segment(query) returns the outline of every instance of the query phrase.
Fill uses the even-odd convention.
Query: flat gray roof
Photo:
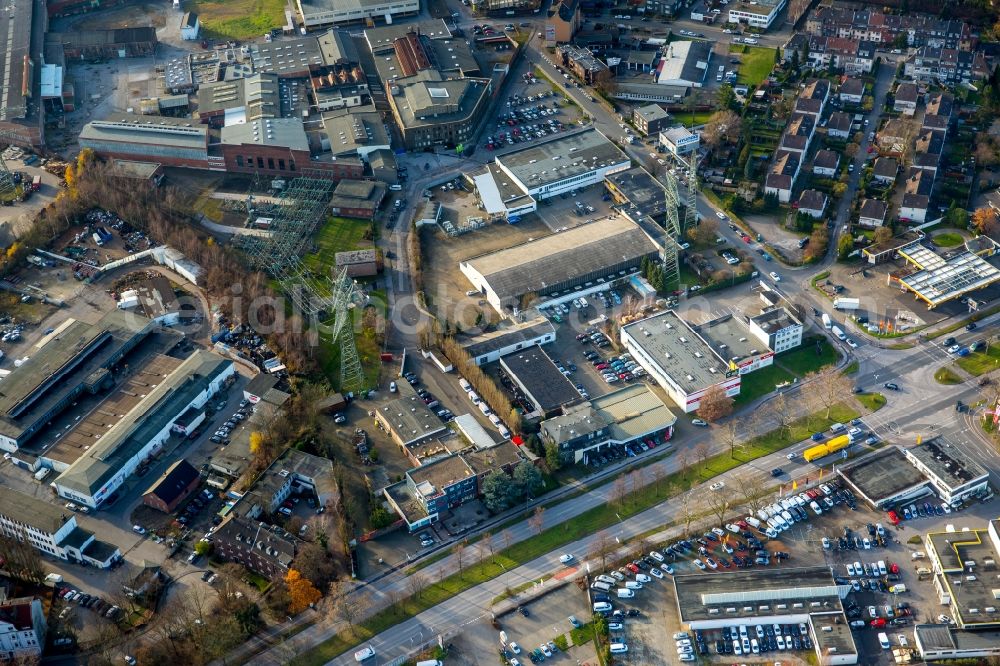
[[[838,656],[844,656],[858,653],[852,630],[844,613],[838,612],[834,613],[815,613],[811,615],[811,621],[814,629],[813,633],[818,648],[821,654],[834,654]]]
[[[628,156],[596,129],[590,128],[574,134],[558,135],[552,140],[534,144],[525,149],[498,156],[496,160],[503,170],[510,174],[530,190],[550,183],[562,181],[604,166],[630,163]]]
[[[0,432],[16,440],[39,419],[50,418],[49,413],[85,384],[97,386],[101,381],[103,373],[154,326],[151,320],[135,314],[112,309],[94,324],[70,320],[43,340],[44,344],[32,353],[30,359],[5,377],[0,388]]]
[[[319,67],[326,64],[319,42],[315,36],[307,36],[295,39],[253,43],[250,47],[253,64],[258,71],[275,73],[281,76],[289,76],[306,71],[313,67]]]
[[[627,170],[608,175],[605,180],[609,183],[628,200],[629,215],[640,216],[645,215],[655,218],[662,216],[667,212],[666,191],[665,186],[642,167],[634,167]]]
[[[970,481],[987,476],[988,472],[984,467],[955,447],[947,446],[935,438],[924,442],[919,446],[908,448],[905,453],[916,460],[937,477],[939,481],[951,488],[956,488]]]
[[[467,260],[463,262],[485,278],[491,288],[501,299],[518,297],[529,292],[548,294],[556,287],[581,276],[602,271],[608,267],[630,262],[658,252],[658,248],[639,226],[624,217],[602,219],[504,249]]]
[[[729,571],[722,573],[699,573],[674,576],[673,583],[682,623],[687,624],[693,621],[727,619],[737,620],[747,617],[799,615],[843,611],[836,583],[829,566],[814,566]],[[783,604],[787,607],[779,608]]]
[[[915,635],[920,645],[925,651],[958,650],[984,650],[995,649],[1000,643],[1000,631],[963,631],[944,624],[917,624],[914,629]]]
[[[432,39],[449,38],[452,34],[444,19],[432,19],[423,21],[389,24],[372,28],[366,29],[364,35],[370,49],[373,53],[392,48],[394,40],[402,37],[411,32],[416,32]]]
[[[295,118],[268,118],[253,120],[247,123],[225,126],[220,132],[222,144],[241,145],[251,144],[284,148],[300,151],[309,152],[309,143],[304,128],[302,120]]]
[[[29,2],[19,2],[15,1],[5,6],[8,30],[0,32],[0,75],[3,79],[3,87],[0,96],[0,121],[9,121],[13,119],[24,118],[27,114],[27,104],[25,91],[30,98],[35,84],[31,79],[34,75],[34,67],[27,64],[28,59],[35,60],[37,56],[31,52],[33,7],[38,7],[44,16],[44,6]],[[42,49],[42,44],[36,44],[37,49]],[[24,82],[26,76],[30,79]]]
[[[978,255],[968,252],[960,252],[945,259],[919,242],[898,250],[901,256],[922,269],[901,279],[900,282],[922,299],[931,307],[959,297],[964,294],[986,287],[1000,280],[1000,270]]]
[[[405,382],[398,382],[399,397],[389,402],[377,410],[381,418],[385,420],[401,441],[405,443],[441,434],[447,429],[437,417],[416,394],[414,390]]]
[[[233,362],[208,351],[196,351],[174,371],[148,392],[145,398],[83,455],[56,479],[56,484],[88,496],[94,496],[108,480],[120,471],[123,465],[175,419],[194,398],[205,391],[208,385]]]
[[[40,531],[50,534],[56,533],[74,514],[65,508],[16,491],[0,484],[0,514],[10,519],[36,528]]]
[[[839,467],[837,471],[870,501],[877,504],[890,499],[910,489],[915,488],[927,482],[927,478],[909,462],[900,447],[890,446],[853,462]]]
[[[550,333],[555,338],[555,328],[544,316],[524,322],[519,322],[512,326],[501,328],[476,336],[463,345],[467,353],[474,358],[513,345],[530,340]]]
[[[646,384],[637,383],[567,409],[563,415],[544,421],[541,428],[557,443],[575,438],[584,433],[609,428],[611,439],[622,442],[641,437],[673,425],[677,419],[663,401]]]
[[[716,353],[726,361],[742,359],[746,357],[757,356],[768,351],[767,346],[751,336],[745,325],[732,315],[727,314],[692,328],[712,347]]]
[[[581,399],[580,394],[570,381],[556,366],[539,346],[534,347],[507,355],[500,359],[500,364],[542,412],[549,412],[557,409],[564,405]]]
[[[152,144],[207,151],[208,141],[208,127],[192,119],[176,118],[160,116],[141,116],[129,114],[114,114],[103,120],[94,120],[84,125],[79,134],[79,140],[123,142],[127,143]]]
[[[711,345],[707,342],[671,309],[625,326],[622,331],[683,388],[688,394],[718,383],[724,379],[728,368],[728,363],[719,356]]]
[[[932,532],[925,535],[925,542],[933,551],[941,566],[940,580],[947,589],[951,597],[950,612],[963,627],[982,626],[1000,626],[1000,615],[996,594],[996,575],[990,572],[991,566],[985,563],[989,559],[995,563],[1000,556],[985,526],[979,529],[950,532]]]

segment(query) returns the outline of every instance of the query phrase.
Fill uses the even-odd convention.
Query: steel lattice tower
[[[697,171],[697,155],[696,151],[692,151],[688,161],[684,167],[688,170],[687,179],[687,196],[685,204],[685,215],[683,227],[681,231],[683,235],[697,224],[697,198],[699,190]]]
[[[664,284],[666,289],[676,288],[680,281],[679,253],[682,233],[678,210],[680,203],[678,193],[676,176],[666,171],[664,185],[666,209],[665,228],[665,237],[662,251],[664,262]]]
[[[365,380],[354,336],[354,313],[357,295],[356,285],[343,269],[335,275],[315,275],[299,260],[317,227],[324,218],[333,188],[333,182],[321,174],[304,174],[291,182],[275,203],[267,234],[243,234],[236,237],[235,243],[246,255],[251,267],[267,272],[280,282],[283,290],[304,315],[308,316],[329,337],[328,344],[337,346],[340,357],[340,391],[356,391],[364,388]]]

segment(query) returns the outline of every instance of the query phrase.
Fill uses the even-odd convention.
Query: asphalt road
[[[920,341],[910,350],[887,350],[861,336],[856,336],[861,344],[856,352],[839,344],[846,355],[854,355],[862,365],[860,381],[878,382],[895,381],[903,386],[901,392],[886,391],[888,404],[867,420],[871,428],[903,444],[914,442],[916,434],[941,434],[968,447],[994,474],[1000,467],[1000,459],[966,416],[956,416],[954,401],[960,397],[969,402],[979,389],[972,381],[946,388],[927,378],[945,359],[938,343]],[[467,591],[373,638],[370,643],[377,651],[379,664],[408,654],[438,634],[454,632],[492,612],[490,601],[509,585],[517,585],[560,570],[555,551]],[[381,241],[399,257],[389,267],[391,290],[390,303],[394,308],[394,341],[413,350],[416,346],[415,328],[421,319],[420,309],[412,303],[406,249],[409,224],[399,224]],[[413,202],[428,185],[450,179],[468,167],[469,161],[443,156],[407,155],[402,160],[415,176],[406,186],[406,199]],[[794,476],[804,477],[816,471],[813,465],[786,460],[785,451],[757,460],[720,477],[729,487],[770,482],[769,469],[780,466]],[[328,618],[254,659],[255,663],[280,664],[344,629]],[[675,520],[681,502],[674,499],[619,523],[608,531],[623,541]],[[587,508],[610,502],[610,484],[548,509],[544,516],[545,528],[571,519]],[[779,288],[790,297],[829,312],[829,305],[810,288],[809,277],[823,268],[822,264],[807,270],[780,269],[785,278]],[[569,88],[564,91],[593,117],[595,126],[610,137],[618,135],[618,118],[600,102],[590,102],[584,89]],[[409,592],[405,576],[401,570],[368,587],[378,606]],[[681,431],[673,443],[689,447],[708,440],[714,453],[724,449],[725,445],[713,439],[711,431]],[[885,65],[877,76],[875,109],[881,108],[892,77],[892,65]],[[562,78],[533,46],[527,50],[527,60],[558,83]],[[584,557],[596,537],[591,535],[559,550]],[[535,531],[524,522],[509,528],[511,543],[531,538]],[[705,507],[709,491],[704,485],[690,491],[692,505]],[[668,473],[678,470],[677,456],[653,464]],[[452,555],[424,572],[456,569]],[[335,664],[354,664],[353,649],[331,661]],[[703,215],[714,215],[714,208],[702,197],[698,206]],[[844,200],[850,201],[859,181],[856,170]],[[644,145],[625,149],[642,163]],[[838,231],[847,217],[846,204],[837,211]],[[480,152],[471,161],[478,164],[490,158]],[[801,451],[808,445],[803,441],[788,450]],[[719,231],[731,238],[731,232],[723,225]],[[774,266],[757,266],[764,274]],[[429,170],[422,167],[430,160],[433,164]],[[463,555],[468,562],[471,552]],[[645,478],[652,478],[651,468]]]

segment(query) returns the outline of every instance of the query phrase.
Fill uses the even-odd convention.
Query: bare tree
[[[536,536],[540,535],[543,529],[544,523],[544,516],[545,510],[543,506],[538,506],[527,522],[534,532]]]
[[[606,569],[608,555],[615,550],[615,542],[613,537],[605,530],[601,530],[597,534],[588,554],[588,558],[593,559],[600,559],[601,565],[601,570]]]
[[[683,534],[685,538],[689,536],[691,524],[695,517],[695,513],[693,509],[690,491],[681,494],[678,510],[680,518],[684,526],[684,532]]]
[[[833,407],[844,401],[846,397],[852,395],[853,381],[833,366],[812,376],[809,393],[813,394],[820,403],[826,408],[825,417],[829,419]]]
[[[785,393],[778,393],[774,398],[767,403],[765,410],[767,417],[774,420],[777,425],[780,432],[785,433],[788,429],[792,421],[792,417],[790,413],[788,401]]]
[[[701,466],[704,466],[710,454],[710,445],[708,441],[702,440],[695,445],[694,452]]]
[[[611,493],[612,502],[616,505],[620,507],[624,506],[624,501],[627,494],[627,484],[624,475],[619,475],[612,484]]]
[[[512,543],[512,535],[509,529],[504,528],[501,533],[500,537],[504,550],[509,549]]]
[[[657,464],[651,468],[652,481],[654,485],[655,491],[658,496],[660,495],[662,482],[666,476],[666,473],[661,465]]]
[[[739,421],[735,418],[731,418],[717,429],[717,434],[723,443],[728,444],[731,457],[736,458],[736,446],[740,442]]]
[[[687,447],[682,447],[678,449],[677,458],[679,470],[686,480],[691,460],[691,450]]]
[[[427,583],[427,578],[418,572],[415,572],[406,578],[406,582],[407,590],[411,596],[419,599],[422,595],[423,590]]]
[[[754,514],[766,505],[765,497],[767,493],[761,490],[754,484],[744,482],[738,485],[741,496],[741,500],[750,513]]]
[[[731,507],[730,494],[726,491],[722,491],[711,494],[709,498],[710,509],[716,517],[720,526],[723,524],[725,518]]]
[[[631,494],[636,494],[643,485],[643,473],[641,469],[635,469],[628,474],[628,480]]]
[[[451,551],[456,563],[461,578],[464,571],[464,553],[465,547],[463,543],[457,543],[452,546]]]

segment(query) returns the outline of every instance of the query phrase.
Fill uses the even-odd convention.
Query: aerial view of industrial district
[[[976,0],[9,0],[0,60],[0,664],[66,666],[677,666],[1000,665],[1000,654],[1000,352],[1000,4]]]

